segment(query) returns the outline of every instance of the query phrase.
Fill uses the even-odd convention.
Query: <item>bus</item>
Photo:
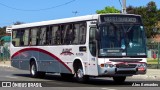
[[[32,77],[44,77],[48,73],[59,73],[62,77],[66,78],[70,78],[75,77],[79,81],[85,81],[92,77],[109,77],[113,78],[113,81],[118,82],[124,82],[127,76],[131,76],[141,74],[146,74],[147,69],[146,56],[147,58],[146,49],[146,39],[144,27],[140,15],[128,14],[97,14],[93,15],[90,15],[68,18],[46,21],[30,23],[10,26],[9,29],[11,29],[12,35],[12,43],[10,47],[11,55],[11,65],[16,68],[24,70],[29,70]]]

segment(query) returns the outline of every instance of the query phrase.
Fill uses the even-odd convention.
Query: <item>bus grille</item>
[[[116,74],[136,74],[136,71],[117,71]]]
[[[143,60],[141,59],[111,59],[108,61],[117,62],[138,62]]]
[[[119,64],[115,66],[118,68],[134,68],[138,65],[134,64],[126,64],[128,65],[123,64]]]

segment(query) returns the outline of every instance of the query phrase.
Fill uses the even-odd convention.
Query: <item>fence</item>
[[[10,52],[8,47],[4,46],[0,46],[0,61],[9,60],[10,58]]]
[[[156,43],[149,43],[147,46],[147,53],[148,61],[147,59],[148,67],[151,68],[160,68],[160,43],[154,42]]]

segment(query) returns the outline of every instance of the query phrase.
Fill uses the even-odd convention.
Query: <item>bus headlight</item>
[[[110,68],[114,67],[116,65],[110,64],[105,64],[105,67]]]
[[[102,64],[99,66],[103,67],[112,68],[116,66],[112,64],[111,64]]]

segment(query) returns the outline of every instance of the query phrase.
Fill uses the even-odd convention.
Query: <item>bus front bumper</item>
[[[114,65],[110,64],[106,64],[102,65],[105,67],[101,67],[103,66],[101,65],[98,66],[99,70],[99,76],[130,76],[140,74],[146,74],[147,68],[146,64],[144,63],[139,63],[135,64],[126,64],[128,65],[124,64],[120,64]]]

